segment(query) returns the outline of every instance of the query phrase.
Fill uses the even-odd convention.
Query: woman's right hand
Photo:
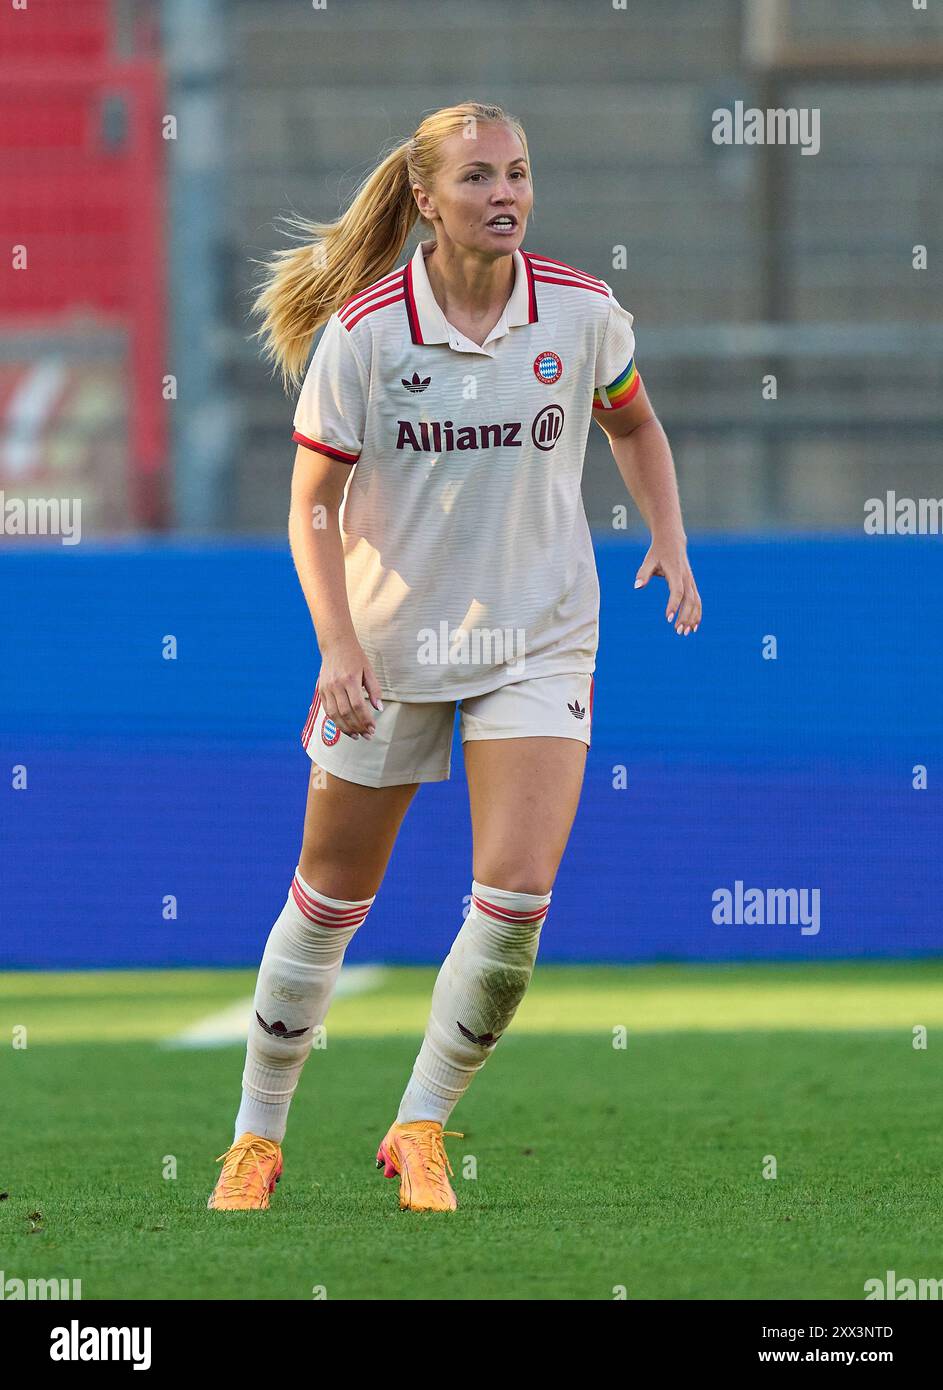
[[[363,695],[364,688],[375,709],[383,712],[380,685],[358,641],[352,637],[340,641],[322,653],[322,663],[318,684],[321,705],[340,730],[352,738],[363,736],[368,739],[375,731],[375,715]]]

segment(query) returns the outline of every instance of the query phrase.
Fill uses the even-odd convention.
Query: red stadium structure
[[[6,5],[0,27],[0,238],[6,263],[0,282],[0,486],[7,494],[82,496],[96,530],[167,525],[165,376],[165,268],[162,68],[152,33],[135,32],[128,56],[117,53],[110,0],[32,0],[23,10]]]

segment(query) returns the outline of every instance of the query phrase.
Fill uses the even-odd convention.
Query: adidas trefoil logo
[[[256,1018],[260,1026],[271,1036],[284,1039],[299,1037],[307,1031],[307,1027],[289,1030],[281,1019],[270,1025],[256,1010]]]
[[[463,1025],[460,1021],[456,1021],[460,1032],[470,1041],[478,1045],[485,1047],[489,1047],[494,1045],[501,1035],[496,1036],[490,1032],[479,1035],[477,1035]]]
[[[577,699],[574,703],[570,704],[568,701],[568,708],[575,718],[582,720],[585,714],[585,707],[582,707]]]
[[[421,379],[416,371],[414,372],[411,380],[404,378],[400,379],[402,383],[407,390],[414,394],[422,393],[429,385],[431,381],[431,376]]]

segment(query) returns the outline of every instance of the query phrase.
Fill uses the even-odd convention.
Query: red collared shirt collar
[[[405,300],[412,341],[418,345],[449,343],[454,333],[434,296],[425,266],[425,255],[435,246],[433,241],[419,243],[405,273]],[[511,295],[499,320],[489,334],[486,343],[504,335],[510,328],[536,322],[538,318],[536,292],[532,268],[525,254],[518,249],[513,252],[515,279]]]

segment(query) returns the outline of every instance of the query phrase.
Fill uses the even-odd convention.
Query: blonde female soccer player
[[[442,1126],[510,1024],[529,983],[557,872],[577,808],[591,734],[600,588],[579,486],[591,419],[605,431],[622,477],[652,533],[635,587],[659,574],[668,582],[667,620],[685,637],[698,628],[702,607],[688,559],[671,453],[635,367],[633,318],[598,276],[522,248],[533,198],[527,141],[520,123],[497,106],[466,102],[432,114],[367,177],[346,213],[333,224],[304,223],[306,243],[277,253],[256,301],[265,348],[288,384],[299,382],[289,528],[292,553],[315,628],[322,663],[301,739],[313,763],[298,869],[262,956],[234,1138],[209,1204],[213,1208],[266,1208],[282,1169],[281,1144],[292,1094],[328,1007],[347,944],[370,913],[402,820],[420,783],[448,779],[455,703],[459,703],[473,832],[471,906],[434,986],[428,1026],[396,1117],[380,1143],[376,1162],[400,1181],[400,1206],[414,1210],[454,1209]],[[396,264],[417,218],[433,233],[404,264]],[[308,365],[314,334],[324,332]]]

